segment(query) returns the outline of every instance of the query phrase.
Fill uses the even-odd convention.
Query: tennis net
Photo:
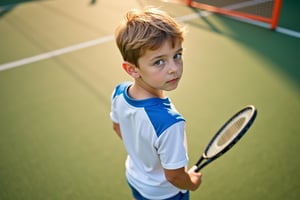
[[[259,21],[268,24],[270,29],[274,30],[277,27],[282,0],[180,0],[187,5],[193,7],[225,15],[231,16],[237,18],[245,19],[255,21]]]

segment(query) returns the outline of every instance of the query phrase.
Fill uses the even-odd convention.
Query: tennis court
[[[68,0],[15,1],[5,0],[0,2],[0,200],[57,200],[132,199],[124,175],[124,161],[126,154],[121,142],[113,131],[109,116],[111,92],[115,85],[122,81],[130,80],[121,67],[122,60],[113,40],[113,31],[126,10],[133,8],[141,8],[147,5],[159,6],[186,25],[189,31],[184,41],[184,75],[177,90],[168,94],[177,108],[187,120],[187,131],[189,146],[190,166],[198,159],[208,141],[226,120],[245,105],[252,104],[258,108],[258,115],[254,125],[240,142],[227,154],[203,170],[203,183],[200,189],[191,193],[191,199],[230,200],[248,200],[253,199],[276,200],[282,199],[297,200],[300,195],[300,159],[298,154],[300,143],[300,63],[299,59],[300,45],[300,1],[283,0],[278,31],[273,31],[216,14],[200,15],[201,11],[187,7],[181,4],[156,0],[130,0],[126,1],[80,0],[76,1]]]

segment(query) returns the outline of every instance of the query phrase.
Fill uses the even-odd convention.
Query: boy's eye
[[[164,61],[162,60],[158,60],[156,61],[155,61],[154,65],[158,65],[157,66],[165,64],[164,63]]]
[[[152,64],[155,66],[164,66],[166,63],[167,61],[168,63],[167,58],[165,59],[166,58],[159,58]],[[177,61],[181,61],[182,57],[182,52],[178,52],[180,53],[176,53],[173,57],[173,59]]]
[[[174,57],[174,59],[181,59],[182,57],[182,53],[177,53]]]

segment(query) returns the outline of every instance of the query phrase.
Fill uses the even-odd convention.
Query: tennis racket
[[[224,154],[226,152],[238,142],[240,138],[244,135],[253,123],[257,115],[257,111],[255,107],[250,105],[244,108],[238,112],[230,119],[226,122],[223,126],[215,135],[211,140],[207,146],[204,152],[200,158],[191,169],[197,172],[217,158]],[[203,164],[202,161],[206,161]]]

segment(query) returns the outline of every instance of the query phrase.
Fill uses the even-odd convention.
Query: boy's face
[[[136,80],[136,82],[145,85],[146,83],[147,88],[153,90],[161,90],[170,91],[176,89],[183,72],[182,47],[181,42],[177,42],[173,48],[170,41],[165,41],[159,49],[153,50],[146,50],[143,56],[140,57],[138,61],[139,66],[140,67],[136,69],[139,74],[139,79],[141,80]]]

